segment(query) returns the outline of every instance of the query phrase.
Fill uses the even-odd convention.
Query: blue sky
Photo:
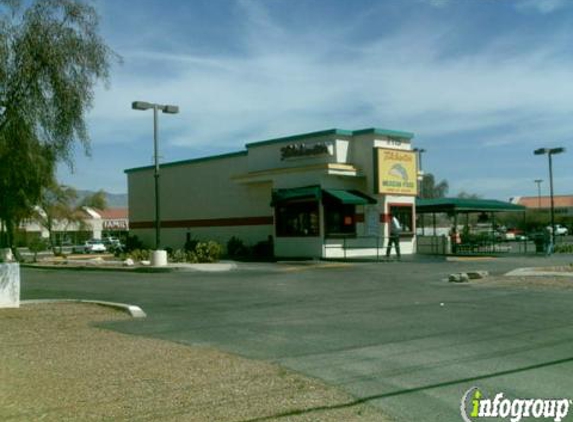
[[[60,181],[80,189],[104,189],[118,194],[128,191],[124,169],[152,164],[152,113],[131,111],[131,101],[140,100],[180,105],[180,115],[159,115],[161,161],[174,161],[239,150],[248,142],[330,128],[353,129],[376,127],[415,132],[414,145],[427,150],[423,158],[424,170],[449,181],[452,196],[463,190],[490,198],[506,199],[518,195],[536,195],[535,179],[545,179],[541,189],[548,193],[548,159],[532,155],[534,148],[564,146],[569,152],[554,158],[555,194],[573,194],[573,0],[131,0],[100,0],[95,3],[102,17],[102,34],[110,46],[123,57],[123,64],[114,65],[110,87],[97,87],[94,107],[88,115],[92,144],[91,158],[78,149],[74,171],[61,166]]]

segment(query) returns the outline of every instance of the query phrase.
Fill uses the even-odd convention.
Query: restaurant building
[[[161,247],[182,248],[188,238],[219,241],[224,246],[233,235],[249,246],[272,238],[275,257],[311,257],[324,258],[370,256],[380,254],[387,241],[391,216],[396,216],[402,225],[401,248],[403,254],[415,253],[415,201],[418,175],[417,156],[411,145],[412,133],[382,129],[371,128],[353,131],[333,129],[250,143],[240,152],[161,164],[160,170]],[[154,246],[154,166],[127,169],[130,231],[150,247]]]

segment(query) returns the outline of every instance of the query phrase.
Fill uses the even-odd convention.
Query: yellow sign
[[[378,193],[404,195],[417,195],[417,167],[416,152],[408,151],[385,149],[377,148],[378,178]]]

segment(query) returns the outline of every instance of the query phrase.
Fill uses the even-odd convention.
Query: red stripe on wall
[[[258,217],[247,217],[229,218],[207,219],[179,220],[161,221],[161,228],[180,228],[203,227],[219,227],[242,226],[273,225],[274,221],[272,216],[260,216]],[[130,222],[130,229],[146,229],[155,227],[155,223],[152,221],[145,221],[141,222]]]
[[[389,223],[391,220],[391,215],[389,214],[380,214],[380,223]]]

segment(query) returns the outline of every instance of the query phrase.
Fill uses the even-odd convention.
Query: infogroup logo
[[[523,418],[530,418],[552,420],[555,422],[560,422],[567,416],[570,407],[573,403],[573,401],[568,399],[513,399],[505,398],[503,392],[499,392],[495,394],[493,399],[487,398],[483,392],[477,387],[473,387],[466,391],[462,398],[460,410],[462,418],[466,422],[474,422],[484,418],[496,418],[507,419],[512,422],[518,422]]]

